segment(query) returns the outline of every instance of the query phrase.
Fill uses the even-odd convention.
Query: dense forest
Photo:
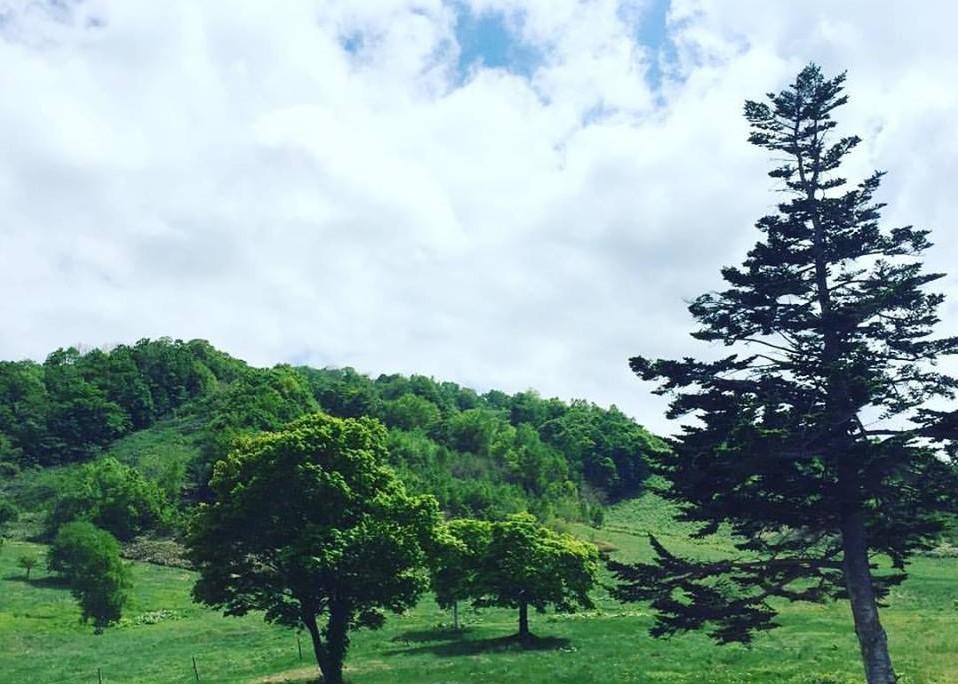
[[[279,428],[306,414],[321,410],[335,417],[372,417],[387,426],[389,462],[413,493],[433,493],[447,516],[500,519],[511,513],[530,512],[543,521],[601,521],[604,504],[638,494],[647,475],[646,457],[665,445],[614,407],[606,410],[588,402],[544,399],[531,390],[513,395],[494,390],[481,394],[467,388],[421,376],[381,375],[374,380],[352,369],[319,369],[284,365],[256,369],[200,340],[144,339],[133,345],[81,352],[74,348],[56,350],[43,361],[0,362],[0,479],[15,507],[50,510],[45,523],[50,533],[73,517],[90,517],[122,539],[153,529],[171,529],[180,511],[209,497],[207,486],[212,466],[243,436]],[[136,450],[180,451],[180,458],[158,456],[149,468]],[[60,474],[55,484],[34,476],[37,468]],[[111,500],[124,510],[137,509],[136,516],[109,511]]]

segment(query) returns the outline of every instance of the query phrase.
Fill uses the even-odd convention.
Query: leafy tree
[[[232,380],[246,365],[230,358],[225,353],[214,350],[206,341],[196,340],[185,343],[180,340],[162,338],[155,340],[141,339],[132,347],[132,355],[149,390],[154,414],[158,416],[167,415],[192,398],[208,393],[214,389],[218,379]]]
[[[429,400],[413,394],[404,394],[397,399],[384,402],[383,406],[384,412],[384,421],[387,426],[408,430],[421,429],[427,431],[439,422],[441,418],[441,414],[437,405]]]
[[[47,436],[44,459],[46,463],[70,462],[89,458],[102,447],[129,431],[131,424],[128,416],[118,404],[109,400],[101,389],[86,380],[83,375],[80,352],[74,348],[57,350],[49,355],[43,365],[44,373],[43,377],[49,402],[46,418],[46,428]]]
[[[459,630],[458,603],[479,596],[479,574],[482,562],[490,541],[492,526],[489,522],[470,519],[455,519],[441,525],[429,555],[431,586],[440,607],[453,610],[454,628]]]
[[[131,586],[129,569],[120,558],[118,541],[108,532],[100,529],[85,521],[76,521],[66,524],[61,528],[49,550],[47,564],[50,570],[59,574],[67,581],[73,595],[79,602],[83,621],[92,621],[97,634],[121,617],[123,607],[128,602],[128,592]]]
[[[25,578],[29,580],[31,571],[37,564],[37,560],[35,556],[23,555],[17,559],[17,565],[25,571]]]
[[[528,611],[530,606],[542,612],[549,604],[562,611],[572,611],[578,606],[589,608],[594,606],[588,594],[595,581],[598,567],[598,554],[594,545],[540,526],[530,514],[516,514],[503,521],[492,523],[490,537],[477,572],[475,592],[479,597],[474,603],[479,606],[499,606],[519,609],[519,638],[527,641],[530,637]]]
[[[602,491],[614,501],[639,494],[648,474],[646,460],[665,449],[664,444],[616,408],[606,410],[584,401],[574,401],[568,410],[542,424],[540,431],[544,441],[558,449],[570,460],[577,464],[587,482]]]
[[[78,519],[87,520],[104,529],[123,540],[127,540],[142,532],[169,523],[170,510],[157,484],[145,479],[136,469],[121,463],[110,456],[81,466],[61,484],[61,490],[47,518],[47,529],[52,535],[64,523]]]
[[[8,524],[16,521],[19,517],[20,512],[17,506],[8,498],[4,495],[0,493],[0,532]]]
[[[368,416],[378,418],[382,416],[382,401],[372,381],[367,377],[348,367],[343,369],[300,369],[306,376],[315,397],[324,411],[339,417],[355,417]]]
[[[689,308],[701,326],[694,337],[746,351],[713,361],[632,359],[631,366],[644,380],[661,380],[660,393],[674,393],[669,417],[693,414],[699,421],[685,426],[671,453],[659,454],[657,469],[672,481],[664,495],[680,505],[685,520],[701,523],[704,536],[725,522],[739,539],[740,557],[712,563],[678,558],[653,539],[657,562],[632,566],[612,564],[622,582],[618,595],[624,599],[651,599],[659,614],[654,635],[709,626],[718,642],[747,641],[753,631],[775,627],[772,598],[795,600],[849,599],[869,683],[886,684],[895,680],[877,603],[892,584],[902,581],[909,556],[929,543],[940,530],[944,511],[957,507],[958,476],[937,443],[953,454],[958,418],[926,408],[930,399],[951,398],[958,382],[933,368],[936,358],[958,352],[958,338],[931,339],[942,297],[924,289],[942,275],[923,272],[918,256],[929,246],[927,231],[906,227],[887,229],[880,225],[880,204],[873,199],[883,174],[875,173],[850,190],[837,172],[844,158],[860,141],[856,136],[835,138],[833,112],[846,101],[843,75],[828,79],[812,64],[783,92],[770,95],[768,103],[746,102],[745,113],[752,129],[750,141],[781,160],[769,175],[783,183],[786,195],[776,212],[757,221],[762,236],[742,266],[722,269],[728,289],[698,297]],[[870,562],[876,554],[890,559],[894,571],[880,574]]]
[[[33,362],[5,362],[0,362],[0,430],[5,436],[3,447],[7,458],[18,461],[24,458],[29,462],[39,461],[48,441],[46,429],[49,400],[43,378],[43,367]]]
[[[483,408],[474,408],[455,414],[447,422],[447,429],[449,445],[457,451],[478,454],[489,454],[493,444],[493,440],[497,432],[509,425],[494,411]]]
[[[195,480],[204,484],[208,481],[213,463],[223,457],[240,437],[262,431],[276,430],[291,421],[319,408],[307,382],[300,373],[288,366],[278,366],[267,370],[252,369],[239,375],[224,391],[210,396],[206,401],[205,412],[209,417],[201,439],[201,452],[199,461],[191,464]],[[201,497],[209,494],[203,491]]]
[[[133,429],[141,429],[151,424],[155,418],[155,411],[152,397],[148,383],[137,365],[135,352],[132,348],[122,345],[107,352],[96,349],[83,356],[79,362],[81,373],[86,381],[96,386],[111,400],[118,404],[127,414]]]
[[[379,422],[366,418],[341,420],[318,412],[295,421],[283,430],[243,439],[226,459],[215,464],[212,482],[213,502],[200,506],[189,536],[190,553],[201,575],[194,588],[195,600],[224,609],[225,615],[242,615],[252,610],[263,610],[267,621],[306,629],[312,637],[315,657],[327,683],[340,684],[351,629],[382,626],[386,610],[399,613],[414,605],[427,583],[424,547],[433,538],[439,510],[432,496],[410,496],[386,464],[386,431]]]

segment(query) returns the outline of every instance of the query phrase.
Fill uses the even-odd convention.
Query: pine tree
[[[777,212],[756,222],[761,236],[742,266],[722,269],[726,290],[697,297],[688,308],[701,327],[692,336],[729,347],[731,354],[715,361],[631,359],[631,368],[644,380],[661,382],[656,392],[672,396],[669,418],[694,417],[655,466],[671,482],[664,495],[679,505],[683,519],[699,523],[702,537],[726,524],[736,538],[736,556],[716,563],[679,558],[653,538],[656,562],[636,565],[610,564],[620,581],[616,594],[623,600],[650,600],[657,613],[654,636],[706,627],[717,642],[749,641],[755,631],[776,627],[771,598],[808,601],[848,598],[869,684],[896,682],[879,613],[879,600],[904,577],[909,556],[927,546],[941,529],[943,514],[958,508],[958,483],[953,438],[958,437],[956,416],[929,408],[953,397],[957,382],[934,367],[938,357],[958,353],[958,338],[930,338],[943,297],[925,288],[943,275],[925,272],[918,258],[930,245],[928,231],[907,227],[887,229],[879,223],[882,204],[873,199],[884,173],[878,171],[853,188],[838,174],[841,164],[861,139],[836,136],[833,112],[848,100],[843,93],[844,74],[828,80],[817,66],[809,64],[785,91],[745,105],[751,143],[770,151],[779,165],[768,174],[782,184],[785,197]]]

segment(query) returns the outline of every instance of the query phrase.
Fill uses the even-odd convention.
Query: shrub
[[[147,480],[136,470],[110,457],[81,466],[63,485],[63,490],[56,501],[47,520],[47,532],[52,535],[62,525],[73,520],[86,520],[108,531],[120,539],[127,540],[144,531],[164,526],[170,522],[171,510],[157,485]]]
[[[127,603],[130,584],[130,572],[120,557],[119,543],[109,532],[100,529],[85,521],[76,521],[65,524],[59,531],[48,553],[47,564],[50,570],[61,575],[69,585],[74,598],[79,602],[83,622],[92,621],[97,634],[102,633],[104,628],[120,619],[123,606]]]

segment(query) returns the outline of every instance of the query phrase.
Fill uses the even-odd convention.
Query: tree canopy
[[[479,565],[470,589],[476,597],[475,604],[479,606],[499,606],[519,609],[519,639],[529,639],[528,607],[541,611],[551,605],[561,611],[572,611],[579,607],[590,608],[594,605],[588,593],[596,580],[598,565],[598,554],[595,545],[543,527],[529,514],[518,514],[491,524],[488,543],[479,558]]]
[[[171,514],[170,506],[156,484],[146,479],[135,469],[109,457],[85,464],[65,478],[47,520],[47,530],[52,536],[64,523],[74,520],[86,520],[126,541],[141,532],[169,523]]]
[[[101,633],[105,627],[119,620],[124,606],[127,602],[131,583],[129,570],[120,558],[118,542],[110,533],[100,529],[86,521],[73,521],[62,526],[49,549],[47,563],[50,570],[59,574],[66,580],[73,595],[79,603],[83,621],[92,621],[96,633]]]
[[[401,612],[414,605],[428,584],[424,548],[431,545],[438,519],[438,506],[431,496],[410,496],[386,464],[386,431],[379,422],[368,418],[340,419],[317,412],[295,421],[283,429],[242,439],[226,458],[215,465],[211,485],[213,500],[200,506],[189,537],[192,558],[201,574],[193,590],[197,600],[223,609],[227,615],[242,615],[252,610],[262,610],[267,621],[306,629],[312,637],[316,659],[328,684],[340,684],[351,629],[382,626],[385,611]]]

